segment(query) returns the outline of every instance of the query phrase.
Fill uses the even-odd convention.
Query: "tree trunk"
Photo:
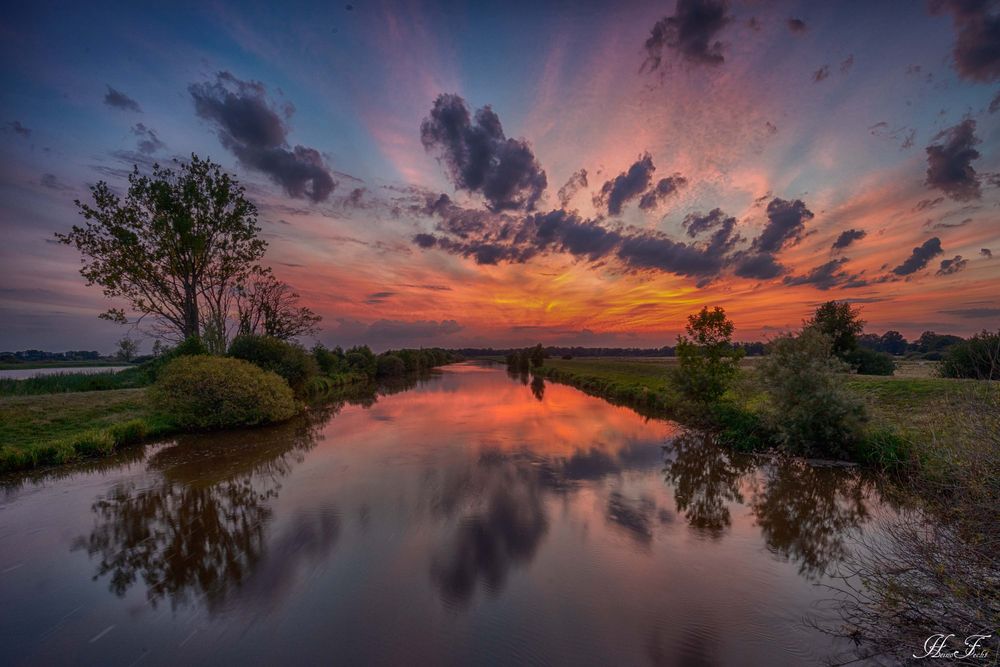
[[[185,338],[200,337],[199,314],[197,295],[193,288],[187,288],[185,292],[184,317],[184,334]]]

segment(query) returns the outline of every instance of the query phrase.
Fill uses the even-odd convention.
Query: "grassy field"
[[[86,457],[110,454],[120,447],[171,431],[170,424],[154,415],[145,398],[145,389],[126,389],[23,396],[0,397],[0,472],[75,461]]]
[[[116,372],[71,373],[54,373],[42,376],[23,379],[0,378],[0,396],[18,396],[74,392],[82,392],[137,388],[147,385],[150,381],[148,374],[139,366]]]
[[[15,370],[20,369],[29,370],[36,369],[90,367],[117,366],[129,365],[127,362],[111,360],[75,360],[71,361],[45,361],[23,362],[0,362],[0,370]]]
[[[933,363],[903,361],[895,376],[874,376],[852,375],[847,382],[848,390],[864,403],[868,414],[870,431],[888,431],[904,439],[921,468],[939,474],[957,470],[968,470],[974,462],[979,445],[982,420],[978,414],[996,403],[997,383],[991,387],[973,380],[960,380],[935,377]],[[675,358],[604,358],[547,359],[542,373],[554,381],[563,381],[600,396],[638,408],[662,412],[669,416],[678,399],[669,379],[668,369],[677,363]],[[767,399],[756,382],[752,371],[757,359],[743,359],[744,376],[730,392],[730,397],[751,412],[763,411]]]

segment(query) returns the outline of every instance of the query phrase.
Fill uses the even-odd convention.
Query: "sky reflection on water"
[[[733,455],[669,422],[651,421],[565,386],[522,381],[496,369],[459,364],[416,384],[317,409],[305,418],[279,427],[187,437],[58,474],[8,480],[0,511],[0,633],[10,662],[150,663],[291,662],[407,663],[792,664],[819,659],[831,649],[830,640],[801,623],[824,593],[816,584],[881,501],[854,471]]]

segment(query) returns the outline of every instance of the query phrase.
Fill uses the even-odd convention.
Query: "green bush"
[[[376,374],[378,378],[389,377],[398,377],[404,375],[407,370],[404,360],[395,354],[382,354],[377,359],[377,370]]]
[[[832,340],[816,328],[808,327],[797,336],[789,335],[778,337],[769,345],[770,353],[762,359],[758,366],[762,382],[770,398],[769,420],[776,433],[777,440],[790,452],[807,456],[829,456],[847,459],[861,439],[864,416],[863,406],[847,394],[844,387],[846,364],[832,356]]]
[[[318,374],[319,370],[316,359],[307,352],[302,347],[270,336],[246,335],[235,338],[229,349],[229,356],[251,362],[262,369],[276,373],[286,381],[296,394],[302,394],[310,380]]]
[[[941,360],[940,373],[943,377],[958,378],[967,378],[987,380],[1000,380],[1000,331],[993,333],[985,331],[964,341],[952,345],[946,349]]]
[[[282,421],[296,414],[296,406],[291,388],[279,375],[262,369],[246,361],[231,358],[204,356],[186,356],[174,360],[165,367],[150,392],[152,405],[181,428],[219,428]]]
[[[849,354],[847,361],[859,374],[866,375],[872,375],[891,376],[895,371],[895,362],[891,356],[883,352],[879,352],[864,348],[859,347]]]
[[[339,346],[332,350],[328,349],[324,345],[317,343],[312,350],[312,354],[316,362],[321,373],[328,376],[331,376],[347,372],[348,368],[344,353]]]

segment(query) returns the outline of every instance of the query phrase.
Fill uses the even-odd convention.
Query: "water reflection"
[[[687,432],[675,438],[666,450],[668,458],[664,472],[667,482],[673,487],[677,511],[684,513],[688,524],[700,534],[716,539],[722,536],[731,523],[730,504],[743,504],[743,496],[740,489],[741,480],[749,468],[749,460],[745,457],[735,457],[713,443],[707,435],[695,432]]]
[[[460,479],[452,479],[445,485],[446,493],[440,500],[439,508],[454,527],[433,562],[430,574],[445,601],[452,604],[468,603],[480,581],[486,590],[494,594],[500,591],[512,566],[530,562],[548,528],[548,520],[542,500],[542,489],[537,472],[497,452],[490,452],[481,456],[477,464],[466,469]]]
[[[320,427],[338,407],[332,404],[327,410],[311,412],[305,419],[277,427],[216,434],[211,447],[199,447],[197,438],[182,438],[176,445],[157,452],[149,459],[148,468],[159,473],[151,484],[129,481],[118,484],[91,506],[96,522],[89,536],[78,538],[72,548],[84,550],[98,562],[94,579],[107,578],[112,592],[121,597],[139,580],[145,585],[147,599],[153,607],[165,599],[175,606],[203,597],[210,609],[226,598],[232,588],[241,586],[260,565],[267,549],[266,528],[273,515],[269,502],[279,494],[280,481],[307,450],[315,446]],[[291,533],[302,539],[291,553],[306,556],[310,550],[301,548],[317,538],[327,546],[336,534],[336,525],[326,519],[319,524]]]
[[[352,396],[315,406],[303,419],[279,427],[187,437],[168,445],[133,450],[127,461],[65,471],[66,479],[10,487],[0,521],[0,535],[35,536],[39,507],[54,506],[47,521],[77,539],[71,544],[5,540],[5,550],[23,560],[53,558],[43,581],[0,579],[0,597],[41,617],[61,604],[81,570],[98,581],[69,606],[104,606],[99,627],[80,630],[84,643],[110,624],[134,629],[143,646],[175,647],[191,632],[165,633],[173,614],[135,614],[136,607],[184,608],[220,637],[197,648],[190,661],[319,662],[335,648],[346,663],[393,663],[405,655],[416,663],[467,662],[471,651],[487,648],[501,662],[761,662],[776,651],[772,636],[804,638],[803,631],[773,617],[776,610],[801,617],[824,570],[844,554],[845,537],[864,526],[877,493],[854,471],[813,467],[801,461],[741,456],[716,446],[711,438],[604,403],[571,388],[489,369],[461,366],[423,379],[352,390]],[[26,639],[12,653],[20,662],[59,663],[59,653],[31,654]],[[59,510],[67,487],[83,511],[65,518]],[[0,614],[0,635],[12,636],[23,630]],[[261,615],[268,615],[268,633],[246,632]],[[126,610],[106,621],[110,601]],[[40,600],[38,590],[56,592]]]
[[[846,541],[869,518],[870,486],[861,475],[851,471],[835,471],[828,468],[815,467],[796,459],[786,459],[764,468],[754,491],[751,506],[766,543],[776,553],[798,564],[800,574],[815,579],[846,554]]]

